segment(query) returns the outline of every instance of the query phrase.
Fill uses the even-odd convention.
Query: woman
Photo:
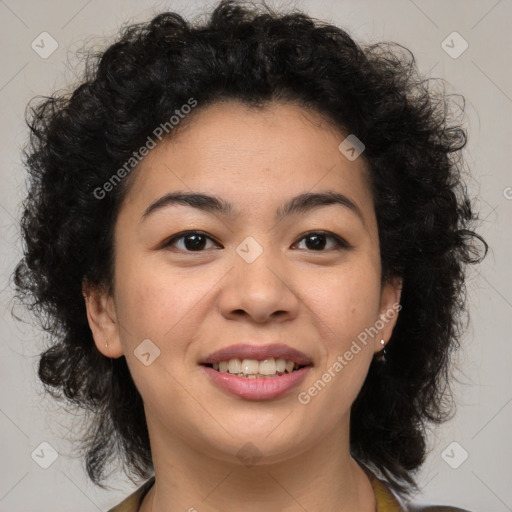
[[[50,98],[34,108],[29,122],[33,133],[26,158],[31,180],[22,223],[26,254],[14,273],[20,295],[38,314],[55,341],[41,357],[39,375],[49,391],[94,413],[83,443],[88,477],[101,487],[106,465],[118,456],[128,476],[148,481],[111,511],[336,511],[413,510],[407,502],[415,489],[414,475],[425,458],[425,425],[447,418],[449,358],[462,333],[465,265],[481,261],[477,241],[487,250],[486,242],[472,230],[475,216],[461,177],[460,151],[466,142],[464,129],[449,122],[447,99],[418,76],[412,56],[403,49],[383,44],[361,48],[343,30],[299,14],[252,10],[224,0],[203,25],[188,24],[177,14],[165,12],[146,24],[132,26],[88,68],[87,76],[71,95]]]

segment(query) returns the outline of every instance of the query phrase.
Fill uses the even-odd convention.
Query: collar
[[[370,474],[370,478],[376,498],[377,504],[377,512],[404,512],[406,509],[402,507],[400,503],[397,498],[388,487],[386,483],[375,476]]]
[[[369,475],[376,498],[377,504],[377,512],[402,512],[405,510],[400,504],[398,500],[388,487],[385,482],[379,479],[371,473]],[[138,512],[140,506],[145,496],[155,482],[155,475],[148,479],[143,485],[115,507],[110,509],[108,512]]]

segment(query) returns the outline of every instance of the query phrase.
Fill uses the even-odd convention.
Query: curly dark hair
[[[18,300],[33,311],[52,341],[40,358],[38,375],[51,395],[89,411],[93,416],[83,439],[87,475],[102,488],[106,464],[118,457],[128,477],[146,478],[154,471],[142,399],[133,381],[124,357],[109,359],[97,350],[88,324],[81,283],[108,288],[113,284],[113,229],[121,203],[131,180],[125,179],[100,200],[94,195],[158,126],[192,97],[199,103],[194,112],[221,100],[235,100],[258,109],[272,101],[291,102],[319,113],[347,133],[355,134],[365,145],[364,157],[369,167],[380,242],[383,282],[398,276],[403,279],[400,315],[387,348],[387,362],[372,361],[366,380],[351,410],[351,451],[354,459],[380,473],[397,493],[406,495],[416,488],[414,474],[425,459],[427,424],[445,421],[454,410],[449,384],[452,355],[467,324],[465,265],[480,262],[488,251],[487,242],[473,230],[477,218],[463,178],[466,171],[460,152],[466,143],[466,132],[443,85],[419,74],[412,52],[393,42],[359,46],[344,30],[298,11],[279,13],[266,6],[249,6],[222,0],[206,21],[189,23],[176,13],[164,12],[148,22],[127,26],[104,52],[90,54],[81,82],[74,90],[56,93],[27,106],[27,122],[32,133],[23,157],[29,173],[29,187],[22,218],[24,254],[13,275]]]

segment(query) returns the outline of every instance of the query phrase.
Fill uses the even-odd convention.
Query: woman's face
[[[268,462],[284,460],[314,447],[330,434],[348,432],[350,408],[364,381],[373,355],[391,335],[399,296],[399,283],[382,287],[378,234],[366,165],[361,157],[351,161],[337,148],[347,135],[329,126],[322,117],[289,104],[275,104],[258,112],[234,101],[204,108],[182,133],[151,150],[141,163],[126,196],[115,227],[115,279],[113,296],[105,298],[103,313],[96,315],[88,303],[91,324],[99,350],[111,357],[124,356],[144,403],[150,432],[184,442],[215,458],[236,461],[248,450],[254,450]],[[250,378],[227,373],[222,362],[237,359],[248,372],[280,373],[276,376]],[[307,365],[304,369],[280,376],[283,363],[280,359]],[[173,200],[171,193],[208,195],[203,200]],[[235,360],[228,368],[235,372],[239,369]],[[301,360],[293,350],[299,351],[306,359]]]

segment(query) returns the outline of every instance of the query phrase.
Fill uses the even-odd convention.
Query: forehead
[[[217,195],[236,205],[238,209],[248,211],[270,207],[274,208],[285,199],[301,193],[327,189],[350,194],[367,216],[372,216],[373,206],[366,163],[362,157],[350,162],[337,148],[348,135],[319,114],[292,104],[270,104],[259,110],[233,101],[197,109],[175,135],[166,139],[148,154],[139,166],[128,194],[131,203],[135,202],[141,208],[147,207],[154,199],[172,190],[204,192]]]

